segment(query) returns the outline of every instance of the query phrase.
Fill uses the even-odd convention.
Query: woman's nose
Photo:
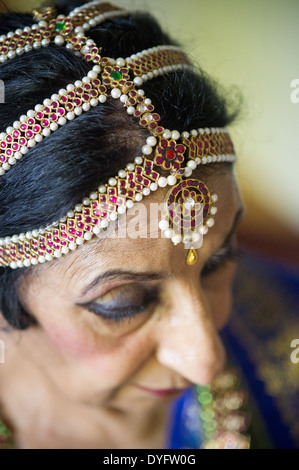
[[[156,352],[157,360],[163,365],[175,371],[189,381],[193,383],[204,385],[211,383],[217,374],[223,370],[225,359],[225,355],[224,348],[217,331],[209,305],[205,297],[203,292],[199,290],[198,286],[191,287],[181,286],[176,286],[172,291],[172,302],[163,313],[160,318],[157,335],[158,335],[158,344]]]

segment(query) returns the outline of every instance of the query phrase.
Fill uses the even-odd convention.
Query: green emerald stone
[[[211,393],[207,391],[202,391],[198,396],[198,401],[203,405],[208,405],[212,400],[212,395]]]
[[[121,79],[122,78],[122,74],[118,71],[113,71],[110,75],[110,76],[113,80],[117,80],[117,81]]]
[[[56,24],[54,29],[56,30],[54,31],[61,31],[66,28],[66,24],[64,22],[60,22]]]

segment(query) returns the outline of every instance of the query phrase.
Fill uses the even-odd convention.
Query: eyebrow
[[[158,272],[137,272],[126,270],[117,269],[115,270],[111,270],[104,273],[96,277],[90,284],[85,287],[81,293],[81,297],[85,295],[103,280],[106,279],[112,280],[115,279],[120,280],[143,281],[161,280],[166,279],[170,277],[170,273]]]
[[[113,269],[105,272],[96,277],[91,283],[84,287],[80,294],[81,296],[85,296],[89,292],[102,281],[107,279],[111,280],[115,279],[120,280],[141,281],[145,282],[146,281],[161,280],[166,279],[170,277],[170,273],[166,272],[157,272],[153,271],[143,272],[138,272],[127,270],[117,269]],[[245,211],[242,205],[236,213],[234,220],[230,229],[221,247],[217,251],[223,247],[227,246],[230,242],[235,232],[237,226],[243,218]]]

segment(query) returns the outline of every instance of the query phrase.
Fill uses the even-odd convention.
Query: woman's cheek
[[[72,324],[58,324],[54,322],[49,322],[42,326],[45,333],[50,342],[61,352],[61,354],[74,357],[74,359],[78,359],[94,355],[97,351],[94,344],[91,333],[84,331],[84,327],[80,329]]]
[[[120,338],[108,338],[93,331],[82,325],[75,326],[71,323],[59,324],[53,322],[43,325],[43,329],[47,338],[58,353],[66,362],[70,368],[83,369],[85,373],[90,373],[93,377],[104,378],[106,386],[117,386],[139,367],[140,355],[136,356],[138,349],[134,343],[134,337]]]

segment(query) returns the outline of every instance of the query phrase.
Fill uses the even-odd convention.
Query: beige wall
[[[244,97],[243,114],[241,120],[233,127],[232,132],[239,155],[238,172],[243,189],[246,193],[246,198],[254,204],[261,204],[269,214],[299,234],[299,103],[292,103],[290,97],[292,91],[290,84],[293,79],[299,79],[298,54],[299,34],[298,22],[299,16],[299,0],[150,0],[114,0],[118,5],[149,10],[160,19],[170,33],[181,42],[191,56],[196,59],[205,70],[221,81],[227,87],[237,85]],[[39,2],[22,2],[16,0],[5,3],[25,9],[32,5],[37,6]]]

